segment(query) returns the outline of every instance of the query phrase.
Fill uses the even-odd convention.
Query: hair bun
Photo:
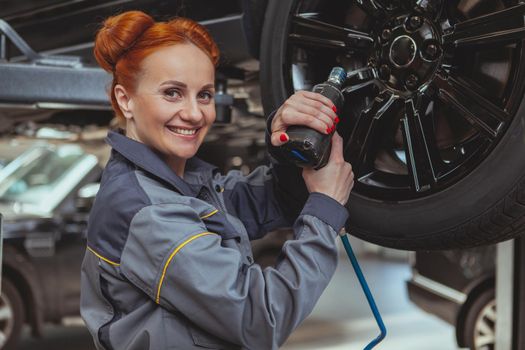
[[[98,32],[95,39],[94,52],[95,57],[100,66],[105,70],[109,72],[114,72],[116,64],[121,56],[131,48],[142,34],[155,23],[152,17],[140,11],[129,11],[119,15],[110,17],[105,20],[102,27]]]

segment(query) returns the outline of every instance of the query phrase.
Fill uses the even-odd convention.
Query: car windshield
[[[0,201],[5,202],[14,202],[38,206],[50,199],[54,189],[59,185],[61,179],[73,165],[81,159],[84,153],[80,147],[72,145],[65,145],[56,147],[52,146],[46,147],[38,147],[27,151],[11,162],[4,168],[0,170]]]

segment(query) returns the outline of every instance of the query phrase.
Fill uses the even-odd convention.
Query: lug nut
[[[384,64],[380,66],[379,70],[379,74],[380,78],[384,80],[388,80],[390,78],[391,70],[389,66],[385,64]]]
[[[424,51],[424,57],[430,60],[435,60],[439,55],[440,51],[438,46],[434,43],[431,43],[427,45]]]
[[[389,29],[384,29],[381,34],[381,39],[385,42],[389,40],[391,38],[392,34],[391,30]]]
[[[417,88],[419,80],[417,76],[413,74],[410,74],[406,79],[405,84],[407,88],[411,90],[415,90]]]
[[[423,22],[421,17],[419,16],[411,16],[408,22],[410,29],[414,30],[419,28],[422,24]]]

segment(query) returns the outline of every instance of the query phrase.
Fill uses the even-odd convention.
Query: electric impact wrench
[[[331,148],[331,140],[335,130],[328,134],[324,134],[310,128],[303,126],[290,126],[286,131],[289,137],[289,141],[282,145],[283,150],[282,154],[291,162],[301,167],[308,167],[316,169],[320,169],[326,165],[330,156]],[[386,337],[386,329],[373,297],[352,249],[345,231],[343,229],[340,235],[344,247],[372,311],[381,333],[367,345],[363,350],[368,350],[374,347]],[[344,104],[343,88],[345,84],[347,77],[359,75],[357,71],[348,73],[342,67],[334,67],[331,71],[327,81],[323,83],[315,85],[312,91],[320,94],[330,99],[336,107],[336,111],[341,111]],[[362,83],[358,81],[357,84]]]
[[[310,128],[303,126],[290,126],[286,132],[289,137],[289,141],[282,146],[285,150],[284,154],[288,160],[302,167],[310,167],[315,169],[319,169],[325,166],[329,159],[331,147],[331,139],[335,130],[328,134],[324,134]],[[334,67],[331,72],[326,82],[315,85],[312,91],[319,93],[328,98],[334,103],[336,110],[340,110],[344,104],[344,97],[342,93],[342,89],[346,79],[346,71],[340,67]]]

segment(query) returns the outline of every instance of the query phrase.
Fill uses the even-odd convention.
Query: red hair
[[[208,55],[215,67],[219,59],[219,49],[205,28],[193,20],[179,17],[166,22],[155,22],[152,17],[140,11],[128,11],[116,16],[109,17],[104,21],[103,26],[97,33],[94,48],[94,54],[97,61],[103,69],[113,74],[113,79],[110,93],[112,106],[120,123],[124,125],[124,117],[116,101],[114,89],[118,83],[130,91],[135,91],[137,78],[141,71],[141,63],[147,56],[160,48],[180,43],[191,43],[195,45]]]

